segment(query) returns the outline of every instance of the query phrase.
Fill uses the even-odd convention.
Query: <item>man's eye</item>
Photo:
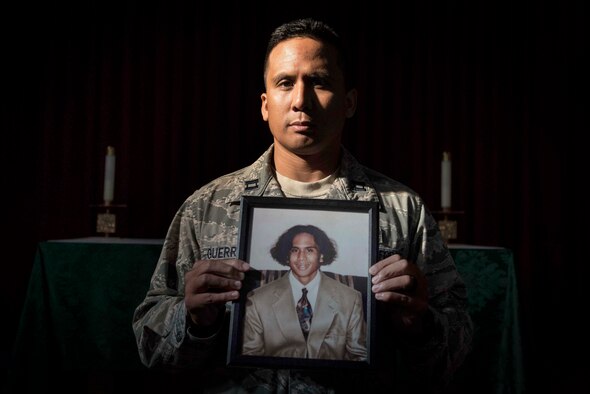
[[[322,78],[318,77],[312,80],[313,85],[317,87],[329,87],[329,82],[326,78]]]
[[[283,80],[278,83],[278,87],[285,88],[289,88],[293,86],[293,85],[292,81],[287,80]]]

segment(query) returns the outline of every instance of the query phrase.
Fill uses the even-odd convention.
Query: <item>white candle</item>
[[[112,203],[114,196],[115,165],[115,150],[113,146],[107,146],[107,153],[105,157],[105,171],[104,180],[103,199],[105,205],[109,205]]]
[[[441,207],[444,209],[451,209],[451,159],[450,152],[443,152],[443,158],[441,164]]]

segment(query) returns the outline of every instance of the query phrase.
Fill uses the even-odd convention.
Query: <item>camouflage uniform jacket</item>
[[[244,389],[265,388],[272,392],[290,391],[323,392],[324,383],[311,382],[309,376],[302,377],[289,371],[279,370],[233,369],[225,366],[229,320],[226,313],[226,325],[216,335],[203,339],[192,336],[187,328],[187,313],[184,301],[184,276],[198,259],[236,258],[241,196],[247,195],[285,197],[272,171],[273,145],[257,161],[247,167],[214,180],[193,193],[179,209],[171,224],[145,299],[136,309],[133,319],[133,327],[141,360],[148,367],[164,366],[191,367],[192,373],[203,372],[200,387],[212,386],[223,383],[233,393]],[[418,195],[406,186],[359,164],[344,147],[339,172],[326,198],[380,202],[379,243],[380,259],[396,252],[416,263],[425,274],[429,285],[429,304],[434,316],[434,336],[426,343],[414,344],[402,341],[395,334],[377,315],[377,357],[382,360],[380,370],[370,377],[354,377],[354,382],[364,392],[373,383],[381,391],[391,383],[393,366],[400,364],[396,354],[400,354],[411,375],[418,376],[421,381],[446,382],[468,352],[471,344],[472,324],[466,309],[466,289],[455,267],[454,262],[439,233],[437,225]],[[216,386],[215,392],[223,389]]]

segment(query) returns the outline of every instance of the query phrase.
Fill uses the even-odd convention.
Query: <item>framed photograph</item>
[[[376,262],[378,246],[378,202],[242,196],[238,256],[252,267],[246,274],[238,301],[233,303],[231,319],[227,364],[237,366],[258,366],[284,368],[320,367],[368,367],[372,365],[375,331],[375,300],[372,295],[368,268]]]

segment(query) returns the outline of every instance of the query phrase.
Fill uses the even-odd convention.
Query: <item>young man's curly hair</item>
[[[270,250],[271,256],[282,265],[289,266],[289,257],[292,246],[292,242],[296,235],[303,233],[307,233],[313,236],[318,247],[320,253],[323,257],[322,265],[327,265],[332,263],[337,257],[337,251],[335,242],[329,238],[325,232],[316,226],[310,225],[297,225],[290,228],[281,235],[274,246]]]

